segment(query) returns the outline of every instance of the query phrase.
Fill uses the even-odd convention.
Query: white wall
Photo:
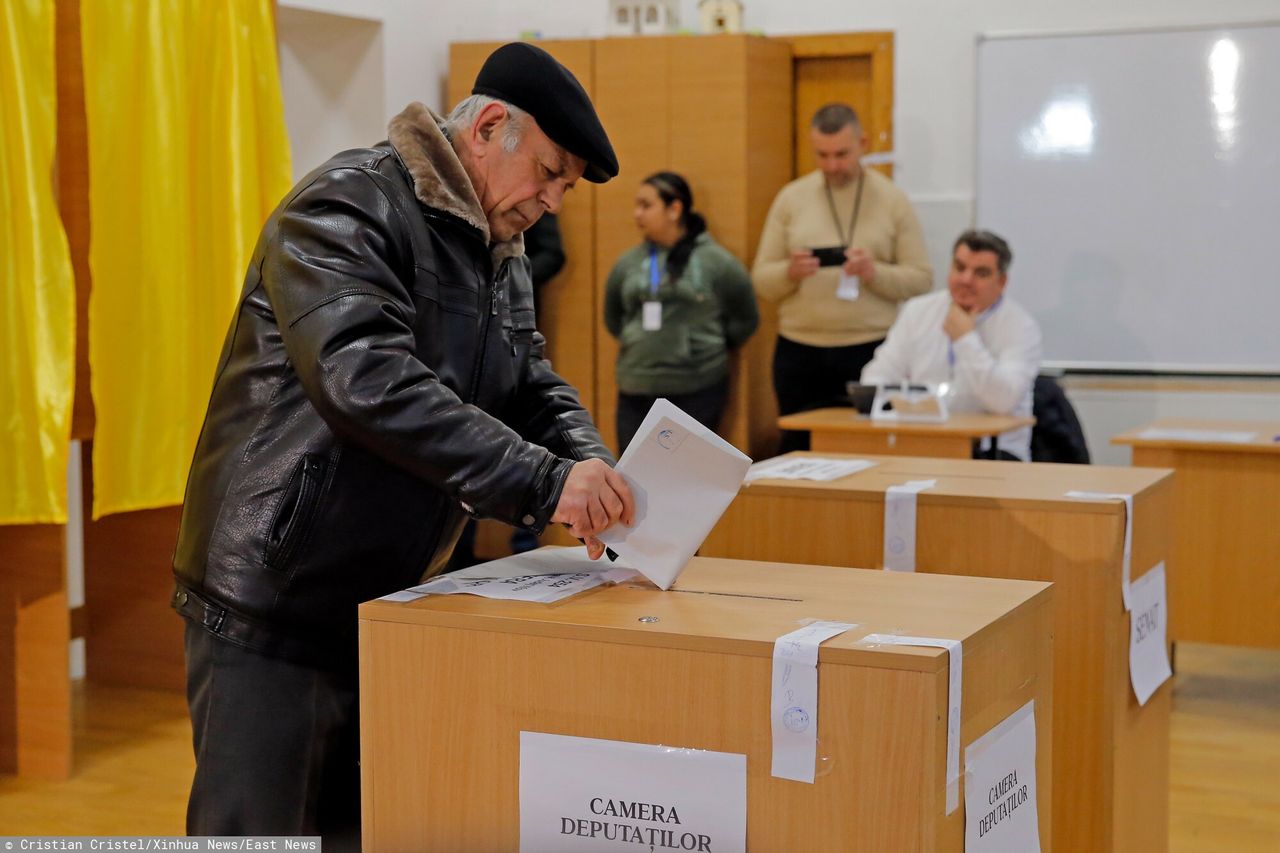
[[[385,137],[385,54],[383,44],[383,23],[379,20],[348,16],[307,8],[296,8],[283,3],[276,9],[281,81],[292,159],[293,176],[296,180],[341,149],[371,145]]]
[[[949,260],[949,240],[970,220],[975,182],[975,51],[978,35],[1244,23],[1280,20],[1278,0],[991,0],[746,0],[745,29],[770,35],[873,30],[895,31],[895,177],[916,204],[940,281]],[[414,99],[438,110],[450,106],[442,103],[450,42],[515,39],[532,30],[544,38],[593,38],[605,34],[608,0],[471,0],[457,3],[438,0],[284,0],[291,5],[308,5],[330,9],[375,10],[383,19],[386,78],[384,115],[388,117]],[[1107,447],[1106,439],[1137,415],[1183,412],[1211,416],[1223,398],[1236,417],[1280,416],[1280,394],[1172,396],[1160,391],[1141,397],[1136,409],[1125,393],[1102,391],[1078,399],[1093,451],[1101,460],[1120,461]],[[697,29],[697,0],[681,0],[681,18],[685,28]]]
[[[1280,418],[1280,389],[1275,381],[1246,381],[1191,383],[1174,379],[1155,379],[1146,384],[1149,388],[1138,390],[1128,387],[1134,380],[1111,379],[1091,377],[1067,377],[1063,385],[1082,423],[1093,463],[1126,466],[1132,458],[1129,446],[1114,446],[1109,443],[1113,436],[1145,425],[1158,418],[1173,418],[1245,420],[1274,422]]]
[[[1234,23],[1280,19],[1280,3],[1271,0],[1078,0],[1070,4],[1045,0],[863,0],[855,4],[842,0],[747,0],[745,28],[771,35],[884,29],[896,32],[896,135],[900,161],[898,181],[912,194],[972,194],[974,181],[974,45],[978,34],[1126,28],[1213,23]],[[607,0],[473,0],[457,4],[432,0],[379,0],[387,30],[387,107],[392,113],[411,100],[420,100],[439,110],[447,64],[447,48],[451,41],[517,39],[523,31],[537,31],[545,38],[597,37],[605,32]],[[697,0],[682,0],[681,17],[686,28],[697,28]],[[328,0],[327,6],[368,7],[364,0]]]

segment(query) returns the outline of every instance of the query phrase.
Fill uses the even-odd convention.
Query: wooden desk
[[[1169,467],[1175,470],[1172,553],[1178,570],[1168,579],[1173,640],[1280,648],[1280,442],[1273,440],[1280,431],[1280,421],[1237,421],[1166,419],[1115,437],[1112,443],[1132,446],[1133,465]],[[1139,434],[1150,428],[1256,432],[1256,439],[1247,443],[1145,439]]]
[[[1164,685],[1140,708],[1128,683],[1128,617],[1122,606],[1120,584],[1125,513],[1120,502],[1082,502],[1063,497],[1068,489],[1134,494],[1133,574],[1135,578],[1168,556],[1173,489],[1170,472],[1145,469],[962,460],[862,456],[878,465],[832,483],[764,479],[744,488],[704,544],[701,555],[868,567],[883,566],[884,490],[912,479],[937,479],[936,486],[917,495],[917,568],[924,572],[1041,580],[1055,582],[1055,718],[1054,843],[1057,850],[1121,853],[1167,850],[1170,684]]]
[[[462,596],[430,597],[407,603],[373,602],[360,606],[363,849],[441,851],[519,849],[519,734],[522,730],[746,754],[748,847],[756,851],[907,853],[963,850],[964,800],[950,816],[945,813],[948,654],[942,649],[859,645],[859,639],[875,631],[961,639],[963,646],[961,749],[1034,698],[1037,722],[1038,810],[1045,852],[1050,849],[1052,738],[1050,591],[1048,584],[889,573],[695,558],[671,592],[660,592],[646,581],[592,590],[552,606]],[[819,659],[819,752],[831,758],[830,770],[810,784],[772,778],[769,704],[774,640],[808,617],[858,622],[860,626],[821,645]]]
[[[926,423],[875,421],[851,408],[825,408],[785,416],[778,418],[778,427],[786,430],[809,431],[811,436],[810,447],[814,452],[842,452],[971,459],[973,441],[987,437],[993,437],[1020,427],[1035,424],[1035,418],[980,414],[953,414],[943,423]]]

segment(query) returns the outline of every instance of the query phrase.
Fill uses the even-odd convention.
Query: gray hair
[[[486,95],[471,95],[457,104],[445,120],[443,127],[445,134],[452,140],[456,131],[464,131],[472,125],[477,115],[489,104],[496,103],[503,105],[508,112],[509,120],[504,129],[501,141],[502,148],[508,153],[512,152],[519,146],[529,113],[505,101]]]

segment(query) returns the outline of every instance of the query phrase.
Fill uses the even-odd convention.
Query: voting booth
[[[1131,647],[1136,639],[1167,660],[1167,611],[1143,606],[1131,620],[1123,595],[1125,565],[1140,592],[1160,579],[1151,570],[1161,565],[1175,579],[1181,567],[1165,563],[1170,550],[1173,477],[1168,470],[898,457],[800,453],[779,458],[771,478],[753,480],[738,496],[700,549],[700,555],[973,576],[1048,581],[1054,583],[1054,847],[1060,851],[1128,853],[1167,850],[1171,682],[1153,677],[1139,686],[1153,691],[1142,705],[1131,682]],[[777,478],[797,471],[796,463],[821,461],[836,479],[822,481]]]
[[[643,579],[597,587],[553,604],[452,595],[368,602],[360,607],[361,735],[364,849],[370,851],[558,851],[617,849],[756,851],[963,851],[966,828],[986,836],[1019,823],[1050,851],[1053,713],[1050,585],[1036,582],[902,574],[697,557],[665,593]],[[819,644],[812,662],[789,658],[791,645],[777,640],[818,628],[811,620],[832,620],[852,626]],[[815,677],[816,704],[803,703],[801,686]]]

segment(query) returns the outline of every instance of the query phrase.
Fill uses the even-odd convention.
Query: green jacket
[[[667,251],[658,247],[657,262],[661,275],[656,296],[650,296],[650,243],[643,243],[622,255],[607,278],[604,314],[607,329],[621,344],[616,367],[618,389],[624,393],[654,396],[689,393],[706,388],[725,378],[729,372],[729,350],[743,344],[757,328],[759,317],[749,274],[742,264],[705,232],[697,236],[688,264],[677,282],[670,281],[666,271]],[[661,329],[652,331],[643,329],[643,304],[653,298],[663,303]]]

